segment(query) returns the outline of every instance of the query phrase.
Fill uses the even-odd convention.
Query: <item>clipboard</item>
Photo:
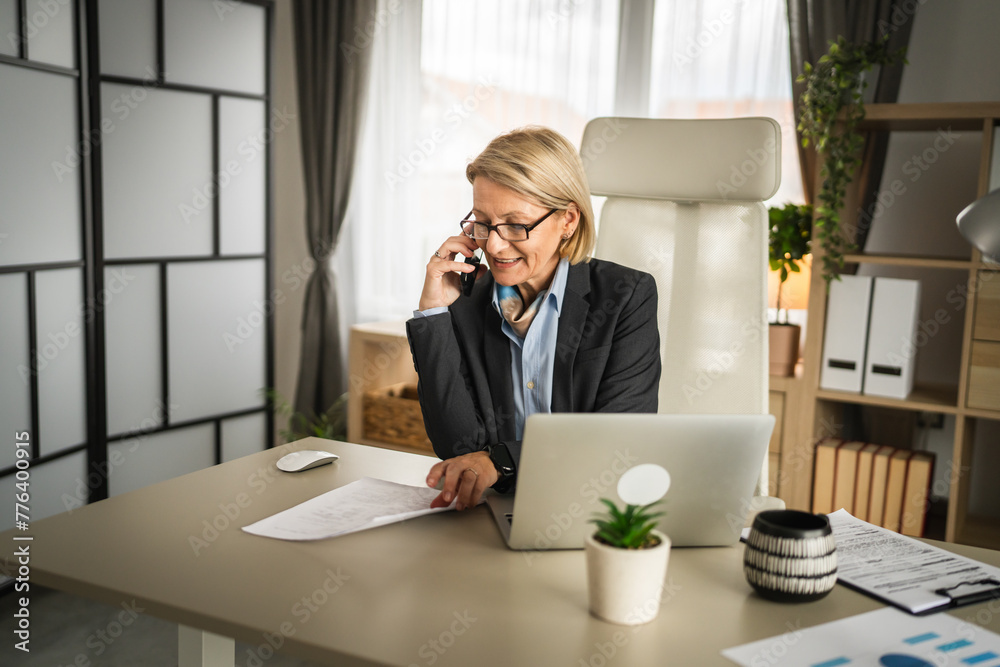
[[[922,617],[960,607],[982,603],[994,599],[1000,599],[1000,581],[989,579],[961,583],[951,587],[934,589],[933,593],[944,598],[940,603],[918,611],[891,598],[880,595],[865,587],[838,578],[838,584],[879,601],[909,614]],[[994,585],[986,590],[976,591],[965,594],[957,594],[949,591],[956,588],[980,584],[984,582],[988,582]]]
[[[838,583],[914,615],[920,616],[1000,598],[1000,568],[940,548],[860,520],[842,509],[828,515],[837,544],[838,564]]]
[[[950,600],[947,608],[952,608],[984,602],[994,599],[1000,599],[1000,580],[990,577],[984,579],[956,584],[952,586],[935,589],[933,593],[946,597]],[[963,594],[957,594],[956,589],[973,586],[987,586],[987,588]]]

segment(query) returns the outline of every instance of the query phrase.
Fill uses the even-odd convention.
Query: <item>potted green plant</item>
[[[810,249],[813,207],[788,203],[783,207],[770,207],[769,212],[769,266],[772,271],[778,272],[777,309],[775,320],[769,323],[769,344],[770,374],[778,376],[792,376],[797,362],[801,327],[787,321],[787,306],[782,297],[782,289],[791,274],[801,273],[800,265]],[[782,312],[786,321],[781,321]]]
[[[287,426],[278,433],[287,443],[311,436],[334,440],[346,441],[346,416],[348,393],[341,395],[325,413],[319,415],[298,413],[285,398],[275,389],[264,389],[260,391],[272,405],[275,416],[287,418]]]
[[[815,223],[816,235],[823,249],[823,275],[827,282],[837,277],[844,263],[844,253],[854,247],[840,227],[840,214],[847,190],[861,161],[864,138],[856,129],[865,116],[863,96],[868,83],[864,75],[876,66],[884,67],[902,60],[906,49],[893,52],[888,51],[888,37],[872,43],[851,44],[842,36],[831,42],[827,53],[814,64],[804,63],[803,72],[796,80],[807,84],[799,100],[801,112],[798,128],[802,135],[803,146],[813,144],[821,157],[821,184],[817,197]]]
[[[598,526],[597,532],[587,537],[585,542],[590,610],[595,616],[617,624],[636,625],[652,621],[658,614],[671,543],[668,537],[655,529],[662,512],[652,512],[650,508],[662,501],[658,501],[641,506],[628,504],[623,512],[611,500],[601,498],[609,510],[590,520]]]

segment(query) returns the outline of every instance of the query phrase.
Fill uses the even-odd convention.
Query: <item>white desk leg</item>
[[[178,625],[178,667],[234,667],[235,661],[235,640],[230,638],[182,625]]]

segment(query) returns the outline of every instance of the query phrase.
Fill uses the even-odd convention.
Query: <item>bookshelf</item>
[[[961,326],[961,353],[954,384],[919,385],[903,400],[821,389],[819,385],[826,313],[827,287],[819,271],[812,275],[802,376],[801,418],[803,437],[786,445],[783,454],[799,462],[799,473],[788,478],[782,488],[782,496],[790,508],[808,509],[811,497],[813,466],[813,446],[821,437],[836,436],[851,408],[876,409],[904,418],[923,412],[951,415],[955,419],[949,459],[937,461],[948,471],[949,487],[943,538],[947,540],[1000,550],[1000,507],[991,507],[988,516],[970,512],[971,466],[976,453],[976,430],[984,421],[1000,423],[1000,334],[998,296],[1000,292],[1000,270],[982,261],[978,251],[970,246],[965,257],[941,257],[932,252],[925,254],[854,253],[845,257],[844,273],[853,273],[861,266],[883,270],[919,270],[925,272],[949,272],[965,283],[966,302],[956,314]],[[989,189],[992,152],[997,124],[1000,120],[1000,102],[979,103],[899,104],[869,104],[861,128],[862,132],[934,132],[945,127],[981,136],[976,191],[981,198]],[[852,218],[845,212],[859,210],[856,182],[845,200],[844,227]],[[915,225],[955,225],[954,220],[931,217],[909,221]],[[814,264],[820,264],[822,250],[814,247]],[[977,309],[983,312],[977,323]]]

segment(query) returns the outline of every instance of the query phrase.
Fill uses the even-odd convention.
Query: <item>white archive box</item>
[[[839,280],[830,281],[820,382],[820,388],[861,393],[864,374],[869,312],[871,301],[873,278],[869,276],[842,275]]]
[[[873,297],[869,327],[867,360],[865,365],[864,394],[905,399],[913,389],[916,348],[915,342],[920,306],[920,281],[878,277],[874,281]]]

